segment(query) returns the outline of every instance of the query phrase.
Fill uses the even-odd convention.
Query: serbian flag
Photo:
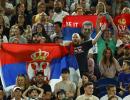
[[[115,23],[117,27],[119,32],[119,36],[124,35],[122,34],[127,33],[125,32],[127,28],[130,30],[130,14],[121,14],[117,16],[114,18],[114,23]]]
[[[75,57],[68,54],[68,50],[66,47],[58,45],[59,44],[13,44],[10,43],[6,44],[2,44],[1,50],[0,51],[1,73],[2,85],[3,83],[4,88],[8,87],[12,85],[15,85],[16,81],[16,77],[20,74],[25,74],[30,75],[30,73],[36,74],[35,73],[35,72],[41,70],[44,72],[45,72],[44,75],[48,73],[50,73],[50,79],[58,79],[60,78],[61,70],[66,67],[73,66],[77,66],[73,69],[77,69],[78,67],[79,66],[75,64],[77,63],[72,64],[71,62],[74,60],[76,63]],[[45,71],[48,66],[48,64],[50,64],[48,69],[46,73]]]
[[[81,31],[82,25],[85,21],[91,21],[92,22],[94,27],[96,26],[96,24],[97,16],[95,15],[89,15],[87,16],[68,16],[64,17],[62,25],[62,31],[64,39],[65,40],[71,40],[72,38],[72,34],[75,33],[79,33],[80,35]]]
[[[80,35],[81,31],[82,25],[85,21],[89,21],[93,23],[93,26],[95,29],[96,25],[97,15],[88,15],[84,16],[79,15],[75,16],[68,16],[64,17],[62,25],[62,31],[64,39],[65,40],[71,40],[72,38],[72,34],[75,33],[79,33]],[[106,19],[107,18],[103,17],[100,24],[101,25],[104,23],[106,23]],[[94,30],[94,33],[91,34],[95,36],[96,34]]]

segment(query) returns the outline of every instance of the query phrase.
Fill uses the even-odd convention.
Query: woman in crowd
[[[103,52],[103,55],[99,65],[100,72],[102,76],[102,77],[107,78],[115,78],[116,77],[116,73],[121,71],[121,68],[117,60],[113,57],[111,49],[107,47]]]

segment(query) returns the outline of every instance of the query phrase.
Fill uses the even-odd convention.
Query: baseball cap
[[[13,88],[13,92],[17,90],[21,90],[22,92],[22,89],[20,87],[16,86]]]

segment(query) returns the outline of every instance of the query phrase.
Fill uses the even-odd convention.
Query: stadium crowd
[[[123,31],[119,31],[113,20],[115,16],[122,14],[130,14],[130,0],[0,0],[0,43],[16,43],[20,44],[33,43],[40,43],[38,44],[47,43],[56,43],[60,45],[74,47],[74,53],[76,57],[79,67],[80,74],[81,80],[80,78],[78,82],[74,82],[69,79],[70,75],[70,70],[66,68],[62,69],[62,80],[55,84],[53,92],[50,83],[49,85],[49,80],[45,79],[42,71],[38,71],[35,76],[31,81],[26,75],[19,74],[16,79],[16,86],[8,92],[4,91],[1,82],[0,91],[0,100],[130,100],[130,28],[126,27]],[[89,21],[85,21],[82,26],[81,33],[74,33],[72,36],[72,41],[64,41],[64,36],[62,33],[62,24],[63,18],[68,15],[74,15],[72,16],[81,15],[97,15],[96,28],[93,27],[93,23]],[[107,24],[100,25],[103,16],[106,16]],[[90,36],[94,29],[96,34],[93,39]]]

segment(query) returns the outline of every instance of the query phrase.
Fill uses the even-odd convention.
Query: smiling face
[[[89,85],[85,87],[84,90],[85,90],[85,94],[90,95],[94,94],[93,93],[94,87],[93,85]]]

